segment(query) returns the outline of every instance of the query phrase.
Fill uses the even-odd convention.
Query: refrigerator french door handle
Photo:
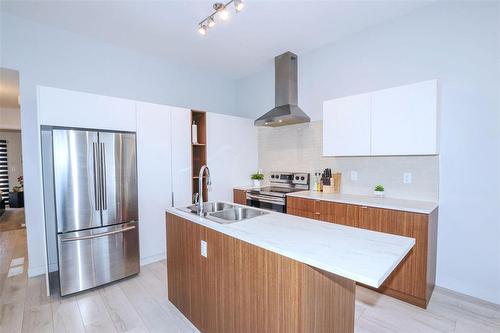
[[[106,174],[106,156],[105,145],[104,143],[100,143],[100,157],[101,179],[101,199],[102,207],[101,205],[102,210],[107,210],[107,196],[106,189],[107,185]]]
[[[99,237],[101,237],[124,232],[135,229],[137,227],[135,226],[131,226],[124,228],[120,229],[101,233],[92,235],[76,237],[72,237],[62,238],[61,241],[64,242],[75,241],[91,239]]]
[[[98,143],[95,142],[91,145],[93,145],[93,162],[94,184],[94,199],[95,209],[96,211],[100,210],[100,183],[99,178],[100,172],[99,170]]]

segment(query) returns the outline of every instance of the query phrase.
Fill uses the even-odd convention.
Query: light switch
[[[207,242],[203,240],[201,240],[201,254],[203,257],[207,257]]]
[[[356,171],[351,171],[350,176],[351,181],[357,181],[358,179],[358,172]]]
[[[403,175],[403,183],[406,184],[411,184],[412,182],[412,173],[408,172],[405,172]]]

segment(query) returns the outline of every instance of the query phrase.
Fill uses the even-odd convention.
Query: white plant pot
[[[373,191],[374,196],[379,197],[384,197],[385,195],[385,191]]]
[[[261,185],[261,184],[260,180],[253,180],[253,187],[260,187]]]

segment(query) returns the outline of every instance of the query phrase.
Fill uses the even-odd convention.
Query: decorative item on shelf
[[[194,144],[198,144],[197,130],[197,126],[194,120],[193,120],[191,128],[192,132],[192,143]]]
[[[243,10],[244,6],[243,0],[231,0],[225,4],[221,3],[217,3],[213,4],[213,8],[215,11],[207,17],[201,21],[198,25],[198,32],[203,36],[207,35],[209,28],[213,28],[216,24],[216,19],[222,21],[226,21],[230,18],[230,13],[228,10],[228,6],[232,3],[234,4],[234,8],[237,13]]]
[[[260,171],[256,173],[251,175],[251,179],[253,180],[253,186],[256,187],[260,187],[261,183],[261,180],[265,179],[264,178],[264,176]]]
[[[19,184],[19,185],[14,186],[13,188],[13,192],[23,192],[24,187],[23,182],[23,176],[19,176],[17,179],[17,180]]]
[[[376,185],[374,189],[373,194],[378,197],[384,197],[385,195],[385,190],[384,186],[379,184],[380,185]]]

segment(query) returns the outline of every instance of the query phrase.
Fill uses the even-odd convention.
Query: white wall
[[[8,129],[21,130],[20,111],[18,108],[10,108],[0,107],[0,129]]]
[[[323,100],[432,79],[439,79],[441,115],[441,141],[439,195],[440,214],[439,219],[437,283],[441,286],[500,304],[500,81],[500,4],[496,2],[478,2],[447,2],[431,5],[406,16],[392,20],[306,54],[299,54],[299,106],[315,120],[321,119]],[[274,68],[270,65],[261,72],[239,81],[237,85],[237,104],[240,113],[256,118],[274,105]]]
[[[9,188],[11,191],[13,186],[17,186],[18,184],[17,178],[23,175],[22,165],[22,161],[21,134],[19,131],[4,131],[0,130],[0,140],[7,140],[8,164],[9,184]]]
[[[18,70],[20,75],[21,117],[25,187],[25,199],[30,276],[43,273],[45,268],[43,233],[43,213],[39,124],[36,105],[36,85],[42,85],[113,96],[224,113],[231,113],[234,109],[234,82],[218,75],[193,68],[169,63],[162,59],[152,57],[89,39],[80,35],[38,24],[1,12],[0,23],[0,66]]]

